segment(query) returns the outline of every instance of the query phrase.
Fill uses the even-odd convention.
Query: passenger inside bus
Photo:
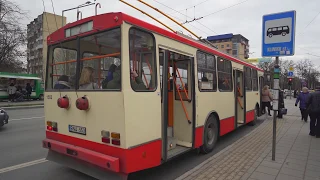
[[[94,75],[94,69],[91,67],[84,67],[82,70],[79,82],[79,89],[87,89],[85,90],[99,89],[99,86],[94,82],[94,78],[93,73]]]
[[[120,89],[121,87],[121,67],[119,64],[119,66],[115,68],[115,70],[112,74],[112,80],[110,80],[107,84],[107,89]]]
[[[110,82],[113,78],[113,74],[115,71],[117,67],[115,64],[113,64],[109,67],[108,74],[104,80],[102,82],[102,87],[103,89],[107,89],[107,85],[109,81]]]
[[[133,89],[134,90],[147,90],[147,88],[144,84],[142,80],[138,75],[136,71],[131,70],[131,86]]]
[[[69,83],[69,77],[65,75],[61,75],[58,80],[54,87],[54,89],[70,89],[71,85]]]

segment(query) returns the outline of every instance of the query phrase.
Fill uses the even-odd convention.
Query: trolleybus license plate
[[[86,135],[86,128],[84,127],[77,126],[73,125],[69,125],[69,132],[71,132],[79,134]]]

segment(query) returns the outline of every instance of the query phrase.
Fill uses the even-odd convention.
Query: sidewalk
[[[32,101],[16,102],[0,101],[0,107],[20,107],[31,106],[35,106],[44,105],[44,101],[42,100],[43,101],[39,100],[30,100]]]
[[[290,180],[320,180],[320,139],[309,136],[310,119],[307,123],[301,120],[299,108],[294,107],[295,98],[285,100],[285,105],[288,110],[288,114],[282,119],[277,119],[277,134],[276,161],[272,161],[272,137],[273,117],[269,117],[258,127],[250,133],[229,146],[175,180],[216,180],[224,179],[229,180]],[[266,118],[265,115],[259,118]]]

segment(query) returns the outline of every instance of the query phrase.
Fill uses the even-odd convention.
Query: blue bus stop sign
[[[294,55],[295,49],[295,37],[296,15],[296,11],[287,11],[289,12],[284,12],[273,14],[263,15],[262,36],[262,57],[283,56],[290,56]]]

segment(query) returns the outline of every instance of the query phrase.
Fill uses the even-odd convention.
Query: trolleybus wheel
[[[42,93],[39,97],[39,100],[44,100],[44,95]]]
[[[217,118],[213,115],[209,117],[204,127],[204,135],[203,144],[200,148],[200,151],[205,154],[206,154],[212,151],[214,148],[218,138],[218,127]]]

